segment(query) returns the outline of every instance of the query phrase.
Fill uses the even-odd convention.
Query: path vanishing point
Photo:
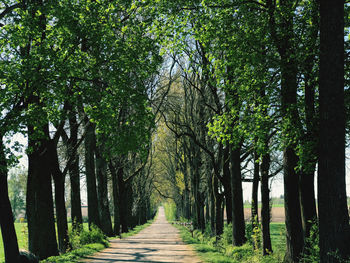
[[[165,217],[164,208],[160,206],[156,220],[148,227],[133,236],[123,239],[115,239],[110,242],[110,247],[89,257],[81,262],[99,263],[120,262],[136,262],[163,263],[174,262],[195,263],[199,263],[201,262],[194,252],[191,247],[183,243],[180,237],[178,229],[177,229],[166,221]]]

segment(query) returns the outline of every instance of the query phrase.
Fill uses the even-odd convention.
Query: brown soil
[[[272,207],[271,212],[271,217],[272,215],[271,222],[284,222],[285,220],[285,216],[284,207]],[[246,221],[250,221],[251,215],[251,209],[249,208],[244,208],[244,212],[245,218]],[[258,211],[259,215],[259,218],[261,218],[261,210],[259,207]]]
[[[160,207],[157,218],[153,224],[140,232],[138,234],[128,238],[112,240],[110,247],[92,256],[87,257],[87,259],[80,262],[108,263],[111,262],[155,262],[160,263],[175,262],[198,263],[202,262],[197,257],[191,247],[182,242],[177,229],[166,221],[163,207]]]

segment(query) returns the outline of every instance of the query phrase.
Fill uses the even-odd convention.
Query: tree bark
[[[223,194],[219,193],[219,185],[217,176],[214,175],[213,178],[213,186],[215,202],[215,234],[218,238],[223,232],[223,221],[221,207],[222,209],[223,198]]]
[[[39,140],[38,134],[34,127],[28,124],[28,146],[30,150],[28,154],[28,159],[29,163],[28,168],[27,193],[26,208],[28,223],[28,236],[29,250],[41,259],[51,256],[58,255],[54,216],[50,161],[48,156],[49,144],[49,128],[47,123],[41,126],[39,130],[43,131],[43,134]]]
[[[97,226],[97,227],[101,228],[100,220],[99,215],[99,211],[97,193],[96,183],[95,166],[95,156],[94,152],[95,138],[95,129],[93,124],[89,122],[89,120],[85,117],[86,129],[86,133],[84,142],[85,152],[85,167],[87,190],[88,207],[89,229],[93,225]]]
[[[311,16],[311,23],[308,36],[309,40],[308,51],[305,58],[305,64],[303,73],[305,86],[305,100],[304,104],[305,114],[305,121],[306,131],[302,139],[302,146],[305,153],[304,158],[305,163],[301,163],[300,180],[300,197],[302,221],[304,233],[304,240],[310,237],[310,231],[312,224],[316,224],[317,217],[314,184],[315,171],[317,162],[319,134],[317,125],[318,115],[316,112],[315,102],[317,81],[317,77],[314,71],[314,66],[316,62],[317,54],[317,47],[319,28],[319,13],[317,1],[312,1],[311,4],[312,11]]]
[[[113,194],[114,214],[114,225],[113,232],[114,230],[114,235],[120,235],[120,216],[119,201],[120,197],[118,183],[118,177],[117,172],[112,162],[109,163],[109,167],[112,177]],[[119,173],[119,169],[122,167],[119,167],[118,170]]]
[[[98,196],[100,211],[101,226],[101,230],[108,236],[112,236],[113,234],[111,218],[109,208],[108,194],[107,179],[107,163],[105,159],[102,155],[102,150],[101,146],[100,146],[96,148],[96,169],[98,185]]]
[[[55,191],[55,202],[56,216],[58,237],[58,241],[59,249],[60,253],[64,253],[70,248],[68,232],[67,212],[65,204],[65,177],[60,170],[58,157],[56,145],[51,140],[50,145],[50,162],[52,176],[54,181]]]
[[[121,163],[117,169],[118,184],[119,190],[119,201],[118,199],[119,205],[119,214],[120,224],[122,228],[121,231],[123,233],[128,232],[128,223],[127,221],[128,217],[128,213],[127,209],[129,200],[128,201],[127,194],[127,186],[125,185],[124,178],[124,169],[122,164]]]
[[[319,156],[318,179],[318,195],[320,262],[340,262],[341,258],[335,258],[334,254],[338,249],[339,256],[345,258],[350,255],[350,249],[349,244],[350,240],[349,219],[347,204],[345,173],[345,119],[344,96],[344,1],[338,0],[334,1],[326,0],[321,0],[320,3],[320,74],[319,78],[320,98],[320,135]]]
[[[225,147],[223,157],[223,174],[222,181],[224,189],[224,192],[226,204],[226,208],[227,224],[233,223],[232,222],[232,195],[231,182],[230,163],[230,152],[229,147]]]
[[[298,67],[295,54],[294,43],[295,38],[294,33],[293,22],[294,12],[293,8],[294,4],[292,1],[280,0],[280,11],[283,16],[278,24],[279,35],[277,37],[276,28],[272,28],[273,37],[280,56],[281,80],[281,112],[284,117],[283,122],[283,134],[285,147],[283,153],[284,179],[285,215],[287,246],[285,257],[285,262],[298,262],[299,258],[304,246],[303,234],[299,198],[299,177],[296,171],[298,160],[296,152],[296,144],[298,132],[300,125],[299,115],[297,105],[297,77]],[[270,13],[270,25],[274,15]],[[272,9],[271,0],[268,6]]]
[[[256,237],[256,240],[254,241],[253,245],[254,249],[258,249],[260,245],[260,236],[258,233],[257,237],[254,231],[256,229],[259,227],[258,203],[258,193],[259,181],[260,177],[259,175],[260,171],[259,166],[259,157],[256,151],[254,153],[254,167],[252,189],[252,193],[251,214],[251,221],[253,232]]]
[[[67,142],[67,151],[69,158],[74,158],[70,165],[69,169],[71,188],[71,217],[72,221],[73,229],[77,230],[81,229],[83,221],[82,216],[81,205],[80,182],[79,159],[77,152],[76,146],[78,142],[78,125],[76,117],[71,106],[70,105],[69,110],[70,110],[69,115],[70,137]]]
[[[214,234],[216,233],[215,228],[216,228],[215,225],[216,218],[215,213],[216,215],[215,208],[215,199],[213,185],[213,176],[216,176],[211,173],[208,179],[208,193],[210,212],[210,223],[211,233]]]
[[[230,149],[231,171],[231,178],[232,200],[232,220],[233,236],[232,240],[234,246],[241,246],[246,242],[245,231],[244,211],[243,202],[242,182],[241,173],[240,148],[240,146]]]
[[[251,215],[251,217],[253,229],[258,226],[259,222],[258,211],[258,191],[260,178],[259,173],[260,175],[259,162],[259,158],[257,152],[254,152],[254,172],[253,176],[252,193]]]
[[[261,165],[261,196],[262,200],[261,215],[262,230],[263,246],[263,255],[267,255],[273,252],[271,243],[270,230],[270,198],[269,193],[270,191],[268,183],[269,181],[270,157],[270,153],[267,153],[263,155]]]
[[[314,179],[315,165],[310,171],[306,172],[301,171],[299,176],[300,184],[300,193],[299,191],[300,198],[301,216],[304,235],[304,240],[310,236],[310,232],[312,225],[316,223],[317,218],[316,207],[315,195],[314,186]]]
[[[15,263],[19,262],[19,251],[16,233],[13,221],[13,215],[10,201],[8,196],[7,171],[7,164],[5,155],[4,150],[4,146],[2,142],[3,137],[0,136],[1,141],[0,144],[0,212],[1,210],[0,219],[0,224],[4,249],[5,258],[5,262],[10,263]]]

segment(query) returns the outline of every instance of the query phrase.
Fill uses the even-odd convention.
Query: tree
[[[319,76],[320,98],[320,142],[318,176],[318,193],[320,262],[341,262],[341,257],[347,258],[350,254],[348,245],[350,240],[350,236],[349,217],[346,197],[345,174],[345,124],[344,91],[344,1],[334,1],[320,0],[320,63]],[[339,253],[338,258],[335,253]]]

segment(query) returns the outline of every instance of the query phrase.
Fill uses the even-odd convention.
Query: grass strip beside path
[[[268,263],[276,263],[283,262],[285,247],[285,242],[281,233],[284,227],[282,224],[275,224],[271,223],[272,240],[274,249],[274,253],[269,256],[262,256],[261,251],[254,251],[251,244],[247,243],[240,247],[234,247],[231,245],[226,246],[219,243],[219,245],[215,245],[215,237],[207,239],[201,237],[198,239],[195,234],[192,238],[192,233],[184,226],[174,224],[174,226],[180,230],[180,234],[184,242],[192,246],[202,261],[210,263],[261,263],[259,262]]]
[[[83,246],[80,248],[71,251],[61,255],[60,256],[50,257],[45,260],[39,262],[44,263],[61,263],[65,262],[68,263],[72,263],[79,262],[79,260],[87,256],[89,256],[106,248],[106,246],[102,244],[98,243],[91,243],[93,244],[88,244]],[[122,233],[121,236],[122,237],[118,236],[109,238],[109,240],[118,238],[124,238],[135,235],[136,234],[150,225],[151,225],[154,220],[153,218],[152,220],[150,220],[146,223],[145,224],[136,226],[135,228],[126,233]]]

